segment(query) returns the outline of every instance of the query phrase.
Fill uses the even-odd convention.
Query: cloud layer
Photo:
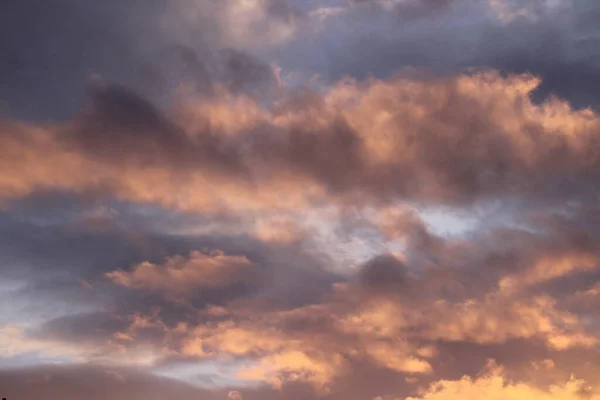
[[[178,1],[166,0],[91,3],[62,0],[53,5],[29,0],[1,6],[0,49],[9,56],[0,63],[0,350],[0,395],[9,398],[60,398],[123,399],[136,398],[442,400],[460,398],[576,400],[598,398],[600,274],[598,199],[600,162],[596,4],[590,1],[426,0],[297,1],[275,0]]]

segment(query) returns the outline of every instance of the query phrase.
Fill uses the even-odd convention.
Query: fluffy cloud
[[[486,372],[477,378],[465,377],[456,381],[439,381],[433,384],[418,397],[410,397],[406,400],[424,399],[429,400],[440,400],[460,398],[465,399],[476,399],[485,398],[497,400],[511,399],[518,400],[534,399],[555,400],[565,400],[586,398],[594,400],[599,396],[591,391],[591,387],[584,381],[573,378],[566,383],[553,385],[547,388],[538,388],[530,384],[506,381],[501,368],[492,367],[490,371]]]
[[[484,290],[471,296],[461,293],[459,298],[445,293],[451,287],[461,287],[469,282],[469,272],[455,272],[454,277],[433,274],[418,276],[408,272],[403,260],[393,256],[381,256],[365,264],[355,279],[335,285],[326,300],[288,310],[269,307],[260,302],[233,302],[227,308],[209,309],[198,324],[187,318],[171,329],[162,324],[159,343],[167,343],[168,348],[185,356],[218,362],[238,358],[247,361],[235,372],[239,379],[265,381],[277,387],[299,380],[309,382],[319,389],[327,391],[334,382],[348,374],[352,364],[361,360],[379,368],[410,375],[430,375],[434,370],[432,361],[438,353],[436,348],[439,343],[471,343],[481,345],[501,345],[515,339],[542,343],[551,351],[563,351],[580,348],[594,349],[598,338],[589,331],[580,317],[559,307],[556,300],[547,295],[534,296],[530,293],[507,291],[498,281],[492,291]]]
[[[0,64],[0,331],[0,387],[2,396],[79,398],[84,388],[92,398],[275,399],[404,399],[489,398],[594,399],[598,373],[600,238],[597,198],[600,163],[596,29],[593,2],[481,0],[415,1],[324,1],[266,0],[101,2],[90,6],[74,0],[61,0],[51,7],[38,0],[26,0],[2,13],[11,17],[0,26],[0,48],[8,61]],[[478,374],[486,359],[497,359],[505,368],[491,366]],[[90,76],[87,104],[80,99]],[[47,362],[67,364],[63,367],[40,365]]]
[[[108,87],[97,91],[92,109],[65,127],[34,127],[5,123],[2,138],[4,176],[0,184],[5,198],[27,195],[38,188],[111,193],[124,200],[150,202],[191,210],[242,209],[262,209],[274,206],[296,208],[323,201],[332,196],[340,198],[345,202],[380,202],[400,199],[450,204],[469,202],[494,196],[557,197],[568,199],[570,194],[559,189],[567,184],[580,189],[594,186],[597,145],[594,134],[599,126],[597,114],[589,110],[576,111],[557,98],[536,106],[529,97],[540,81],[532,76],[503,76],[489,71],[440,79],[400,77],[385,81],[341,82],[322,95],[315,93],[292,95],[267,110],[248,99],[228,106],[232,114],[249,116],[236,123],[228,120],[227,125],[212,125],[208,116],[196,115],[192,126],[203,126],[203,130],[189,130],[176,119],[171,121],[143,100],[121,89]]]
[[[156,265],[149,262],[144,262],[133,267],[130,272],[120,270],[107,273],[106,276],[116,284],[136,289],[141,289],[173,296],[189,296],[196,290],[222,288],[233,284],[248,282],[255,279],[260,279],[260,271],[246,257],[238,256],[229,256],[220,251],[216,251],[209,254],[205,254],[195,250],[188,257],[176,256],[168,259],[161,265]]]

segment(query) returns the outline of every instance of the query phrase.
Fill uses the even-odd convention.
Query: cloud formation
[[[385,81],[343,81],[322,94],[315,92],[293,93],[266,110],[251,99],[237,96],[212,99],[181,120],[170,120],[148,103],[121,88],[103,87],[95,94],[91,109],[67,124],[41,128],[6,122],[2,139],[4,152],[2,191],[5,199],[29,194],[39,189],[59,189],[79,192],[106,191],[122,200],[157,203],[186,210],[250,209],[274,207],[272,191],[277,193],[281,207],[303,207],[335,197],[339,201],[355,203],[389,202],[395,199],[443,204],[469,203],[496,196],[568,198],[567,187],[583,191],[595,185],[597,115],[591,110],[572,110],[566,102],[554,98],[538,106],[531,101],[531,93],[539,84],[539,79],[524,75],[504,77],[495,72],[486,71],[449,78],[412,78],[403,76]],[[228,117],[229,113],[246,116],[240,122]],[[24,168],[35,159],[35,168]]]
[[[134,266],[130,272],[119,270],[107,273],[106,276],[115,283],[129,288],[140,289],[176,296],[184,296],[192,294],[195,290],[223,288],[233,284],[260,278],[260,270],[256,269],[250,261],[245,257],[225,255],[222,251],[216,251],[211,254],[204,254],[198,251],[193,251],[188,257],[176,256],[165,260],[164,265],[156,265],[149,262],[144,262]]]
[[[7,57],[0,64],[0,361],[0,396],[79,399],[84,391],[92,399],[162,398],[256,400],[300,399],[345,400],[542,399],[553,400],[596,399],[600,373],[598,180],[600,154],[598,101],[597,6],[592,1],[427,0],[366,0],[309,2],[292,0],[164,0],[91,3],[61,0],[53,6],[34,0],[0,5],[0,48]]]
[[[406,400],[422,399],[435,400],[454,399],[452,398],[474,399],[484,397],[492,399],[504,399],[508,398],[515,399],[578,399],[583,398],[596,399],[598,395],[591,393],[591,389],[583,380],[579,380],[574,377],[569,381],[561,385],[554,385],[548,388],[541,389],[526,384],[507,382],[503,376],[502,368],[492,367],[490,371],[475,379],[464,377],[457,381],[440,381],[433,384],[421,395],[417,397],[410,397]]]

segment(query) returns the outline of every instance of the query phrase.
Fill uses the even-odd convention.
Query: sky
[[[184,400],[600,400],[600,2],[591,0],[5,0],[0,1],[0,396],[12,400],[157,400],[166,398]]]

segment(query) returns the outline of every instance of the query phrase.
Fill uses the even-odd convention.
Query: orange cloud
[[[119,285],[136,289],[141,289],[173,296],[190,296],[194,291],[209,288],[222,288],[233,284],[255,279],[257,271],[253,263],[243,256],[230,256],[218,250],[208,254],[197,251],[191,252],[188,257],[176,256],[167,259],[163,264],[159,265],[148,262],[144,262],[137,265],[129,272],[120,270],[107,273],[106,276],[114,282]]]
[[[531,400],[535,399],[548,400],[578,400],[584,398],[592,400],[596,400],[600,398],[585,381],[574,378],[565,383],[556,384],[546,388],[540,388],[530,384],[510,381],[506,379],[502,368],[491,366],[487,371],[477,378],[465,377],[455,381],[443,380],[434,383],[417,397],[409,397],[405,400],[449,400],[454,399],[475,400],[483,398],[493,400]]]
[[[289,92],[271,107],[264,107],[252,99],[227,93],[182,105],[169,118],[125,90],[100,86],[90,109],[68,123],[40,126],[3,122],[0,192],[4,199],[20,197],[45,188],[80,192],[110,193],[120,199],[136,202],[149,202],[187,210],[236,210],[299,209],[316,202],[369,202],[401,199],[455,203],[501,194],[544,196],[545,180],[560,179],[566,170],[592,185],[596,180],[588,173],[594,169],[595,133],[600,126],[600,118],[591,110],[572,110],[567,103],[553,98],[538,106],[529,97],[541,81],[525,74],[506,77],[492,71],[443,78],[401,77],[361,82],[350,80],[339,82],[321,94]],[[105,104],[119,101],[132,110],[121,110]]]

